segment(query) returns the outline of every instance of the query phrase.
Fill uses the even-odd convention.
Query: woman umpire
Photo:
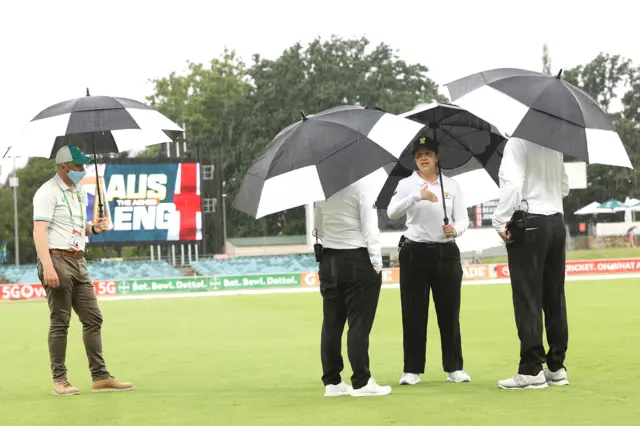
[[[449,382],[470,382],[470,377],[463,369],[463,361],[459,320],[461,293],[461,284],[463,273],[459,249],[454,239],[469,227],[469,220],[462,193],[456,181],[438,173],[436,168],[438,160],[438,144],[433,140],[422,138],[415,143],[413,152],[418,171],[400,181],[387,209],[388,217],[393,220],[407,215],[406,222],[407,230],[403,236],[399,255],[404,357],[404,374],[399,383],[411,385],[420,383],[420,376],[425,370],[427,330],[430,290],[432,291],[441,339],[443,369]],[[445,197],[447,217],[453,218],[453,225],[446,220],[441,197]]]

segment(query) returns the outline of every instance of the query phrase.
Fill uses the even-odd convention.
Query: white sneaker
[[[540,371],[540,373],[535,376],[518,374],[508,379],[498,381],[498,387],[502,389],[534,389],[547,388],[548,386],[545,376],[544,371]]]
[[[413,385],[417,384],[421,382],[420,376],[418,374],[410,373],[404,373],[399,382],[400,385]]]
[[[325,385],[325,392],[324,396],[329,397],[342,396],[346,396],[351,395],[353,390],[350,386],[343,382],[336,385]]]
[[[561,368],[555,372],[551,372],[550,370],[544,370],[544,373],[546,381],[549,385],[560,386],[564,386],[569,384],[566,368]]]
[[[368,382],[364,387],[358,389],[354,389],[351,395],[355,397],[374,396],[380,396],[389,395],[391,392],[391,386],[379,386],[371,376]]]
[[[447,381],[450,382],[456,383],[469,382],[471,381],[470,376],[463,370],[458,370],[453,372],[447,373]]]

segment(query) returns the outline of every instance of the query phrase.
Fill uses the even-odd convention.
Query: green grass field
[[[81,328],[76,318],[72,322],[67,360],[71,382],[85,392],[73,397],[52,397],[46,340],[49,313],[43,301],[0,303],[0,358],[2,365],[0,425],[294,425],[477,424],[637,424],[640,413],[640,369],[636,368],[640,345],[639,280],[620,280],[571,282],[567,284],[570,336],[568,363],[571,386],[538,390],[503,391],[496,388],[496,381],[514,374],[519,351],[508,285],[480,285],[463,287],[462,329],[465,366],[473,381],[467,384],[446,384],[441,367],[438,332],[433,307],[429,329],[427,373],[422,384],[411,387],[398,386],[402,363],[399,293],[396,289],[383,290],[371,342],[372,369],[378,383],[394,385],[392,396],[369,398],[324,398],[319,357],[321,298],[315,293],[171,299],[106,301],[101,304],[105,318],[104,353],[111,373],[136,385],[134,392],[93,395],[81,338]],[[348,381],[350,370],[347,360],[344,378]]]
[[[577,250],[567,251],[567,260],[584,260],[609,259],[640,258],[640,247],[620,247],[618,248],[597,249]],[[507,263],[507,257],[485,257],[482,261],[487,264],[496,263]]]

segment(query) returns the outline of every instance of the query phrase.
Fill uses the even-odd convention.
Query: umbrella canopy
[[[173,142],[184,130],[161,113],[140,102],[124,98],[104,96],[90,96],[87,89],[87,96],[58,103],[41,111],[25,126],[5,155],[54,158],[59,148],[68,145],[75,145],[89,153],[117,153],[161,143]]]
[[[556,76],[526,70],[510,68],[501,68],[473,74],[446,84],[453,102],[494,125],[507,136],[521,138],[582,160],[591,164],[597,163],[632,168],[631,162],[611,120],[594,99],[580,89],[561,79],[561,72]]]
[[[257,218],[299,206],[326,199],[335,193],[390,163],[396,161],[423,129],[425,125],[376,109],[370,109],[358,106],[348,105],[329,109],[314,115],[307,116],[302,113],[302,119],[282,130],[258,157],[247,172],[234,202],[235,208]]]
[[[438,142],[439,158],[439,166],[447,176],[463,176],[463,180],[469,183],[465,186],[475,188],[477,192],[468,199],[474,205],[494,199],[497,194],[498,173],[504,147],[506,140],[494,126],[458,106],[436,102],[402,114],[402,116],[425,125],[423,135]],[[387,166],[389,176],[375,204],[380,209],[386,209],[400,180],[410,176],[417,168],[410,145],[402,154],[398,162]],[[474,178],[484,182],[485,186],[477,186]],[[445,170],[455,170],[448,174]]]
[[[596,214],[601,213],[615,213],[626,210],[627,208],[622,202],[612,199],[599,204],[596,208]]]
[[[38,113],[25,127],[15,141],[3,155],[54,158],[61,147],[71,145],[79,146],[84,152],[93,153],[95,157],[99,153],[117,153],[135,149],[140,149],[150,145],[174,141],[184,130],[160,113],[137,101],[124,98],[101,96],[91,96],[88,88],[85,97],[69,100],[51,106]],[[103,206],[98,175],[98,168],[95,167],[97,191],[99,202],[99,217],[103,217]]]
[[[482,169],[458,174],[454,172],[444,170],[443,174],[457,181],[464,196],[466,207],[473,207],[499,198],[500,188],[489,175],[485,170]]]
[[[583,207],[582,208],[575,211],[573,215],[592,215],[596,214],[603,213],[603,209],[599,209],[600,203],[596,202],[593,202]]]
[[[399,115],[425,125],[422,135],[439,143],[440,168],[447,170],[457,169],[463,167],[465,172],[478,169],[487,169],[496,182],[498,182],[498,171],[506,139],[496,127],[459,106],[444,103],[434,102]],[[407,147],[399,162],[404,166],[412,170],[417,170],[410,147]]]

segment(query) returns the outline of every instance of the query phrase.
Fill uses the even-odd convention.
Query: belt
[[[437,247],[455,243],[455,241],[454,240],[441,242],[417,242],[409,239],[405,239],[404,243],[407,244],[418,244],[423,245],[427,247]]]
[[[551,218],[559,216],[562,216],[562,213],[556,212],[558,213],[546,214],[528,213],[524,213],[527,218]]]
[[[61,250],[57,249],[51,249],[50,248],[49,253],[55,255],[59,255],[72,258],[77,259],[83,258],[84,252],[82,251]]]

